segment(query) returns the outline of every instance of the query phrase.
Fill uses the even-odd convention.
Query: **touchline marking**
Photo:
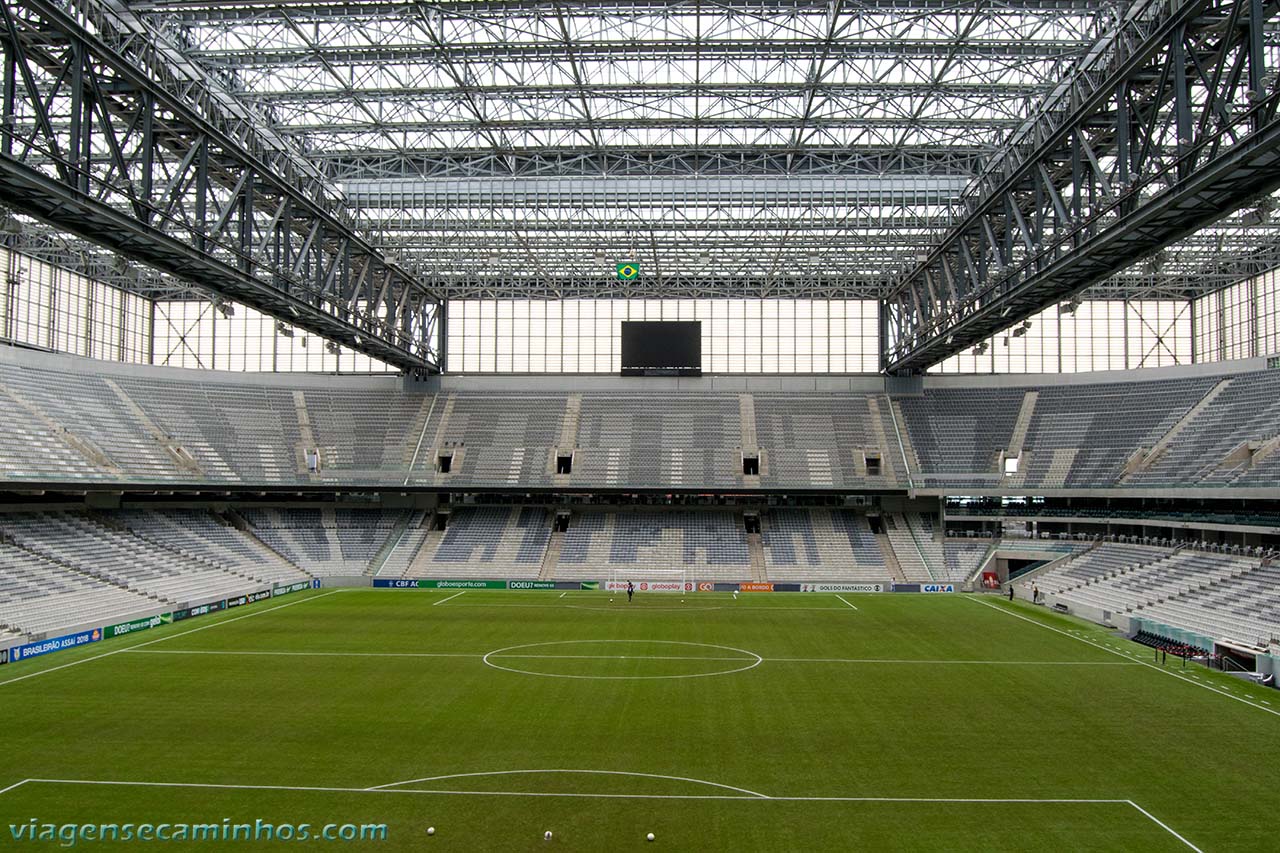
[[[1152,821],[1164,829],[1196,853],[1204,853],[1201,850],[1184,837],[1169,826],[1132,800],[1128,800],[1129,804]]]
[[[854,605],[845,599],[842,595],[836,594],[835,598],[837,598],[856,611],[858,608]]]
[[[735,786],[688,777],[624,771],[602,770],[547,769],[543,770],[520,770],[490,771],[434,776],[383,784],[365,789],[370,791],[390,789],[405,785],[465,778],[519,775],[562,774],[605,775],[655,779],[686,782],[729,790],[748,795],[752,798],[772,799],[767,795]]]
[[[1,681],[0,686],[6,685],[114,655],[174,639],[183,636],[267,613],[288,607],[317,600],[344,591],[337,589],[322,594],[303,598],[273,607],[249,613],[229,619],[214,622],[171,635],[147,641],[35,672]]]
[[[1175,672],[1152,664],[1143,660],[1136,660],[1134,663],[1175,678],[1191,685],[1206,689],[1276,716],[1280,716],[1280,712],[1257,703],[1247,698],[1235,695],[1208,683],[1194,681]],[[1077,636],[1073,633],[1065,631],[994,605],[973,596],[966,596],[966,598],[1002,613],[1022,620],[1062,635],[1088,644],[1108,653],[1122,656],[1120,652],[1109,650],[1103,645],[1082,636]]]
[[[446,598],[436,602],[434,602],[432,606],[437,606],[452,600],[463,594],[467,590],[462,590]]]

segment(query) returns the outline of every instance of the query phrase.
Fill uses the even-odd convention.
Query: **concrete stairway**
[[[748,533],[747,538],[751,576],[751,580],[757,582],[764,582],[768,580],[761,533]]]
[[[553,579],[558,560],[563,547],[565,534],[557,530],[552,532],[543,558],[538,578],[540,580],[549,580]]]

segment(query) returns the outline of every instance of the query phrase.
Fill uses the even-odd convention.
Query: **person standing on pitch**
[[[1009,601],[1013,601],[1015,593],[1013,585],[1010,582],[1008,590],[1008,597]]]
[[[632,581],[628,580],[626,590],[629,604],[631,602],[634,592],[634,585]]]

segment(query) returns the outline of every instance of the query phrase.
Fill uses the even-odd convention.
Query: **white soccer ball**
[[[435,829],[432,825],[432,827],[428,827],[427,831],[427,835],[432,836],[435,834]]]
[[[646,837],[647,841],[652,842],[656,839],[654,833],[650,832],[651,833],[648,833]]]
[[[551,831],[547,830],[544,834],[544,839],[548,841],[552,839],[553,835]]]

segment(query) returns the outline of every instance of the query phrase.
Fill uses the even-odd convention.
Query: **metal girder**
[[[994,159],[967,195],[953,229],[897,280],[881,306],[886,322],[885,367],[897,373],[922,370],[1186,237],[1280,186],[1280,94],[1274,89],[1276,55],[1262,37],[1279,10],[1258,0],[1186,0],[1180,4],[1141,2],[1131,7],[1124,20],[1055,91],[1041,110]],[[947,288],[929,287],[946,280]]]
[[[1161,251],[1158,263],[1141,263],[1090,288],[1085,294],[1092,299],[1163,299],[1186,300],[1195,299],[1280,268],[1280,223],[1232,229],[1229,233],[1213,233],[1217,228],[1199,232],[1191,239]]]
[[[599,63],[635,60],[685,61],[704,57],[710,61],[729,60],[741,58],[790,61],[812,59],[826,48],[835,59],[870,58],[945,58],[956,49],[946,42],[929,39],[863,39],[824,46],[811,42],[766,41],[725,39],[703,44],[662,40],[631,39],[583,44],[578,53],[580,60]],[[206,65],[239,70],[295,66],[315,60],[342,66],[413,64],[424,60],[422,45],[369,45],[354,46],[330,45],[303,47],[204,48],[190,51],[188,55]],[[562,47],[553,43],[495,41],[491,42],[453,42],[436,45],[426,58],[431,62],[533,62],[563,59]],[[986,40],[968,45],[966,53],[979,59],[1050,59],[1077,56],[1085,46],[1077,39],[1058,41]]]
[[[679,178],[623,177],[595,178],[517,178],[415,179],[344,182],[343,191],[350,204],[358,208],[398,208],[431,210],[463,206],[492,208],[525,207],[619,208],[665,206],[672,197],[682,197],[690,207],[746,205],[775,207],[880,205],[945,206],[961,191],[968,180],[963,176],[884,176],[683,177]]]
[[[740,80],[721,82],[659,80],[650,82],[634,81],[591,85],[591,96],[629,99],[695,97],[727,99],[776,98],[811,92],[817,97],[861,98],[865,101],[903,100],[936,95],[936,86],[926,81],[900,82],[870,81],[832,81],[810,86],[800,82],[787,82]],[[317,104],[347,103],[352,95],[351,88],[339,88],[317,81],[317,85],[246,94],[246,99],[280,109],[291,107],[308,112]],[[472,90],[487,97],[523,102],[560,101],[578,96],[579,87],[569,82],[553,83],[530,80],[477,85]],[[1004,84],[985,82],[959,82],[948,85],[946,94],[968,103],[994,98],[1007,99],[1037,96],[1043,89],[1043,83],[1025,80]],[[426,100],[447,99],[458,94],[453,88],[445,86],[380,87],[370,85],[359,88],[359,95],[384,103],[416,103]]]
[[[660,299],[727,298],[762,299],[840,299],[875,300],[881,291],[876,283],[859,282],[840,276],[798,275],[774,277],[727,276],[717,279],[710,276],[648,278],[628,282],[606,277],[555,280],[540,276],[459,277],[436,280],[433,284],[449,294],[450,300],[479,299],[630,299],[637,298]]]
[[[512,296],[584,290],[617,254],[632,256],[659,282],[681,280],[682,293],[720,294],[734,291],[731,273],[799,293],[793,282],[815,276],[861,294],[883,292],[885,280],[944,224],[956,195],[845,203],[834,196],[751,205],[700,196],[695,184],[706,178],[866,177],[889,184],[902,177],[936,176],[955,185],[978,174],[984,160],[1097,37],[1110,11],[1095,0],[1027,0],[974,4],[935,0],[734,0],[711,4],[640,0],[460,0],[260,2],[256,0],[129,0],[147,28],[168,34],[190,61],[218,78],[335,183],[444,177],[476,182],[471,191],[442,202],[351,199],[382,241],[452,297],[454,280],[508,282],[495,288]],[[565,198],[534,202],[518,211],[487,189],[499,178],[683,178],[670,193],[619,200],[617,212]]]
[[[427,147],[405,148],[399,151],[383,151],[347,146],[309,151],[309,158],[337,182],[397,178],[476,177],[480,178],[642,176],[661,177],[676,176],[907,175],[974,176],[990,152],[986,146],[960,143],[947,146],[908,148],[893,146],[869,146],[852,149],[814,146],[797,151],[784,146],[698,147],[657,146],[647,147],[610,146],[606,149],[579,147],[550,147],[522,152],[460,147],[444,150]]]
[[[925,117],[909,118],[846,115],[817,118],[791,117],[754,118],[737,116],[705,119],[659,117],[595,119],[590,126],[601,131],[629,129],[683,129],[695,126],[709,130],[794,130],[806,128],[840,130],[875,130],[886,135],[896,130],[911,129],[952,131],[960,139],[968,133],[1012,130],[1022,122],[1013,117]],[[441,118],[433,121],[357,120],[315,121],[321,117],[313,115],[312,122],[287,125],[287,132],[304,135],[328,147],[343,147],[343,137],[359,138],[385,132],[400,135],[428,137],[438,134],[517,131],[524,133],[573,130],[583,127],[582,120],[573,117],[536,119],[516,118],[502,120]]]
[[[336,194],[288,152],[271,146],[250,123],[224,112],[225,99],[182,69],[181,58],[166,52],[135,26],[95,2],[71,3],[74,14],[47,0],[9,1],[0,5],[0,48],[4,124],[0,138],[0,199],[8,206],[121,254],[407,370],[435,370],[437,296],[360,234]]]
[[[252,20],[275,10],[280,5],[279,0],[131,0],[130,6],[137,11],[186,16],[199,20]],[[309,16],[386,17],[403,12],[404,0],[304,0],[289,3],[289,9],[296,14]],[[418,5],[428,9],[486,15],[508,15],[547,8],[546,0],[426,0]],[[815,8],[823,8],[828,4],[812,0],[719,0],[714,8],[735,13],[773,14],[811,11]],[[1098,8],[1098,0],[1001,0],[1000,8],[1011,12],[1040,13],[1051,11],[1087,12]],[[956,0],[859,0],[858,7],[870,11],[923,12],[945,12],[956,10]],[[590,8],[601,14],[659,13],[669,11],[674,4],[669,0],[606,0],[591,3]]]

